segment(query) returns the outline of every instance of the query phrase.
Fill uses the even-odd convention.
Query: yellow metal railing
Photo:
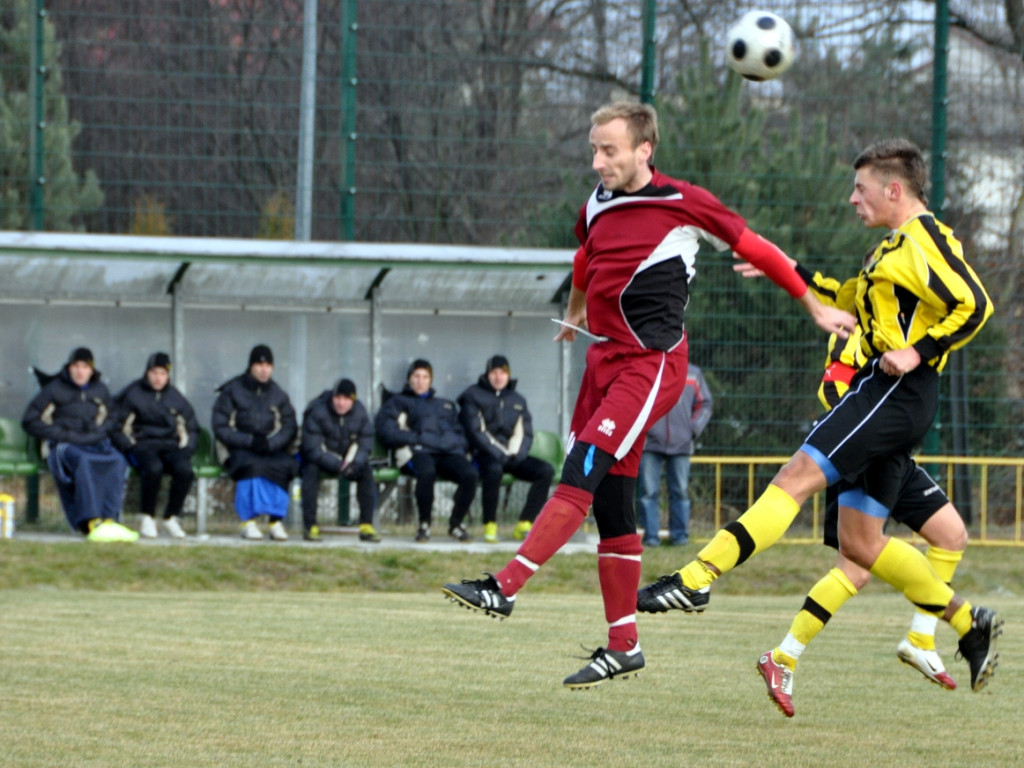
[[[977,503],[977,515],[970,528],[972,543],[1024,546],[1022,535],[1022,517],[1024,506],[1024,457],[965,457],[938,455],[919,455],[914,458],[921,465],[930,469],[937,466],[944,468],[945,492],[952,503],[957,503],[954,493],[954,469],[958,466],[977,467],[978,480],[972,496]],[[747,507],[751,506],[762,489],[756,485],[756,468],[768,466],[781,467],[788,460],[789,456],[715,456],[695,455],[691,457],[691,464],[713,466],[713,508],[714,530],[723,526],[723,467],[746,466]],[[990,536],[991,505],[990,496],[990,470],[996,467],[1006,467],[1012,469],[1013,479],[1012,503],[1013,511],[1012,538]],[[810,541],[821,541],[820,531],[823,494],[816,494],[810,502],[812,515]],[[789,538],[790,542],[804,540]]]

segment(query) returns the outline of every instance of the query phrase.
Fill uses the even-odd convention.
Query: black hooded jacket
[[[101,373],[95,369],[86,387],[79,388],[72,380],[66,364],[59,374],[50,380],[29,403],[23,416],[22,425],[27,433],[50,443],[69,443],[77,445],[96,445],[108,439],[116,425],[109,391],[101,379]]]
[[[183,449],[190,455],[196,451],[199,435],[199,427],[193,408],[181,392],[169,382],[163,390],[154,390],[145,375],[124,388],[114,399],[117,409],[117,427],[112,436],[115,447],[127,454],[135,448],[160,451],[177,448]]]
[[[302,422],[301,454],[304,462],[313,462],[328,472],[339,473],[343,462],[347,460],[354,469],[367,466],[374,446],[374,429],[364,406],[359,400],[354,401],[352,409],[345,415],[336,414],[332,404],[332,390],[325,390],[306,407]]]
[[[532,420],[525,398],[516,391],[517,380],[511,379],[503,390],[497,391],[490,383],[486,374],[480,376],[477,383],[466,390],[459,396],[460,419],[474,453],[487,455],[504,465],[516,464],[528,455],[533,439]]]
[[[421,398],[407,384],[401,393],[393,395],[386,401],[378,413],[375,421],[376,431],[382,442],[388,449],[396,449],[408,446],[413,452],[426,451],[433,454],[454,453],[467,454],[468,444],[458,417],[457,407],[454,402],[436,396],[432,388]]]
[[[297,463],[290,457],[297,449],[298,426],[294,409],[287,394],[272,380],[263,385],[247,372],[226,382],[217,389],[219,394],[213,406],[212,417],[212,430],[218,445],[218,456],[234,479],[265,475],[279,484],[286,484],[287,475],[293,476],[297,471]],[[286,472],[272,470],[271,464],[278,465],[277,470],[288,468]],[[261,445],[262,439],[266,440],[266,448]]]

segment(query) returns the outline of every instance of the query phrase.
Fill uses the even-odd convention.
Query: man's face
[[[411,389],[418,395],[426,394],[430,390],[432,382],[432,376],[428,370],[421,368],[416,368],[410,375],[408,381]]]
[[[70,364],[68,368],[69,374],[75,385],[81,387],[86,385],[91,380],[93,373],[93,368],[87,363],[83,361],[75,361]]]
[[[167,385],[169,381],[169,371],[165,368],[161,366],[157,366],[147,370],[146,375],[147,381],[154,391],[162,391]]]
[[[855,172],[854,189],[849,199],[850,203],[855,206],[857,215],[867,227],[897,227],[901,222],[892,223],[891,218],[895,207],[894,203],[898,185],[893,181],[888,182],[869,166],[864,166]]]
[[[353,407],[354,403],[354,399],[345,395],[339,394],[332,396],[332,404],[335,412],[339,415],[343,416],[349,413]]]
[[[501,391],[505,389],[509,383],[510,375],[508,371],[501,367],[497,367],[489,371],[487,377],[489,382],[495,391]]]
[[[254,379],[261,383],[268,383],[272,377],[273,369],[273,364],[266,362],[255,362],[250,367],[250,373]]]
[[[593,155],[592,166],[600,177],[605,189],[611,191],[634,192],[645,186],[650,179],[649,162],[652,152],[651,144],[645,141],[633,149],[625,118],[616,118],[604,124],[592,126],[590,133],[590,143]]]

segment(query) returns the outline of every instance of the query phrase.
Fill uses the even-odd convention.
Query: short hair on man
[[[886,179],[898,177],[907,183],[908,191],[922,201],[926,201],[925,190],[928,180],[928,174],[922,152],[916,144],[904,138],[891,138],[874,142],[861,152],[853,162],[854,171],[867,166]]]
[[[627,129],[634,149],[647,140],[652,146],[652,156],[658,144],[659,136],[657,112],[652,105],[628,101],[617,101],[605,105],[596,110],[591,117],[592,125],[603,125],[615,119],[620,118],[624,119],[627,125]]]

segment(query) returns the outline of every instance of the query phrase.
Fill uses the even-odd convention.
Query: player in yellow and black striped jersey
[[[843,555],[904,593],[916,606],[950,623],[960,636],[959,649],[970,665],[972,689],[983,689],[996,664],[995,642],[1003,623],[993,610],[972,606],[951,590],[916,547],[884,534],[884,524],[915,469],[910,454],[929,429],[938,406],[938,374],[950,352],[971,340],[992,313],[991,302],[980,280],[964,259],[960,242],[924,205],[926,170],[921,150],[902,138],[873,144],[854,161],[854,190],[849,200],[866,226],[887,228],[890,234],[875,248],[853,287],[855,308],[862,335],[858,348],[868,360],[852,379],[849,392],[812,429],[803,444],[750,509],[720,531],[687,566],[638,591],[638,611],[659,612],[674,608],[697,613],[707,606],[711,582],[780,539],[806,500],[828,486],[837,485],[840,499],[839,528]],[[776,704],[792,715],[792,669],[764,654],[757,665]]]
[[[962,556],[967,542],[967,531],[958,512],[941,489],[923,468],[914,464],[914,471],[909,473],[890,515],[893,520],[905,524],[929,543],[924,556],[937,574],[949,585]],[[787,716],[793,716],[792,675],[803,652],[845,602],[856,595],[869,582],[871,574],[838,552],[835,566],[810,589],[785,638],[771,653],[770,664],[779,666],[789,672],[788,700],[778,701],[769,689],[769,696]],[[918,670],[929,680],[948,690],[956,689],[956,683],[947,672],[935,645],[935,633],[938,617],[933,613],[916,608],[907,636],[897,645],[897,658]],[[818,397],[826,411],[835,406],[846,392],[853,377],[866,361],[860,351],[860,331],[843,340],[834,335],[830,338],[825,369],[818,390]],[[826,488],[826,503],[823,524],[825,545],[839,549],[838,528],[839,500],[836,485]]]

